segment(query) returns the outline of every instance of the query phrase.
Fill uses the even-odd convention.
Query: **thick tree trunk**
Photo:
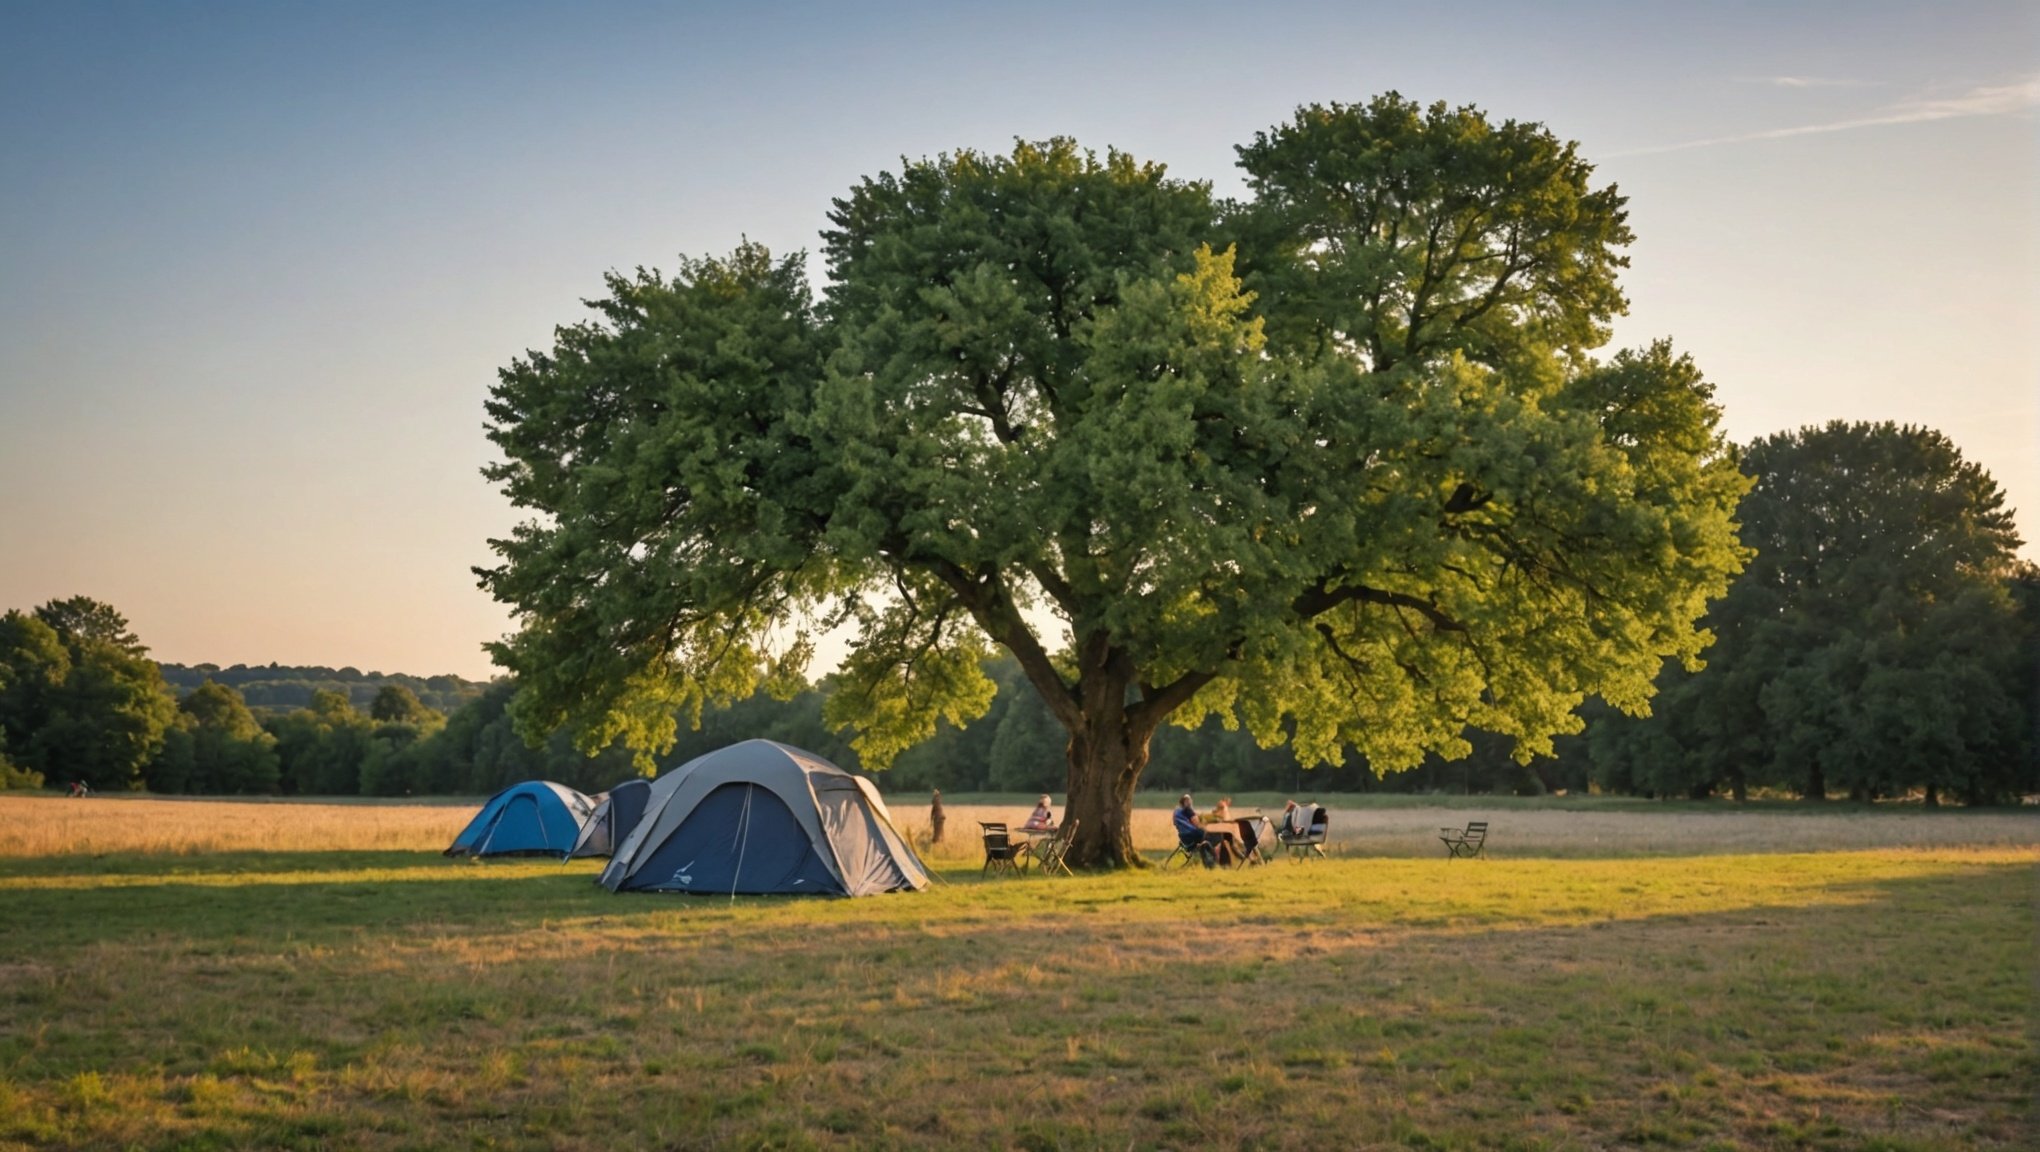
[[[1086,677],[1078,692],[1082,721],[1067,745],[1068,783],[1065,818],[1079,821],[1067,859],[1072,866],[1091,868],[1140,867],[1141,861],[1133,845],[1131,825],[1133,793],[1148,759],[1153,724],[1134,720],[1127,703],[1128,675],[1102,670]]]
[[[1809,768],[1809,777],[1803,799],[1811,801],[1825,801],[1827,797],[1824,775],[1821,769],[1817,764]]]
[[[1133,747],[1123,723],[1097,725],[1097,730],[1071,740],[1068,750],[1069,788],[1064,819],[1079,820],[1068,859],[1073,866],[1095,868],[1137,867],[1140,863],[1131,835],[1132,800],[1141,770],[1145,767],[1149,750],[1145,738]]]

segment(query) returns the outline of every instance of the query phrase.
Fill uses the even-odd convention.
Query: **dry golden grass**
[[[1471,819],[1491,822],[1487,851],[1497,856],[1577,858],[1650,855],[1676,856],[1792,852],[1821,852],[1968,846],[2018,848],[2040,844],[2040,815],[2028,810],[2003,811],[1894,809],[1825,811],[1789,808],[1653,811],[1630,806],[1604,812],[1574,808],[1382,807],[1339,806],[1330,807],[1328,850],[1334,855],[1368,857],[1425,857],[1445,854],[1437,835],[1442,827],[1462,828]],[[1025,818],[1025,808],[950,805],[943,844],[928,853],[928,812],[903,798],[888,801],[895,820],[934,865],[981,859],[977,821],[1018,823]],[[1167,809],[1137,810],[1132,827],[1137,849],[1167,852],[1176,840]]]
[[[284,852],[442,850],[476,812],[469,806],[392,805],[150,799],[104,796],[81,799],[0,794],[0,858],[123,853],[193,854],[240,851]]]
[[[1437,830],[1475,820],[1491,821],[1489,852],[1509,857],[1575,857],[1815,852],[1968,846],[2020,848],[2040,844],[2040,815],[2029,810],[1961,811],[1771,808],[1655,811],[1630,805],[1601,812],[1589,808],[1368,806],[1331,804],[1330,853],[1361,858],[1442,856]],[[473,814],[476,806],[96,797],[85,800],[0,794],[0,858],[121,853],[186,854],[234,851],[286,852],[443,849]],[[894,819],[934,866],[980,861],[978,821],[1023,821],[1025,807],[951,804],[943,843],[930,849],[927,808],[915,797],[889,799]],[[1176,840],[1166,807],[1142,808],[1134,815],[1134,841],[1143,852],[1166,852]]]

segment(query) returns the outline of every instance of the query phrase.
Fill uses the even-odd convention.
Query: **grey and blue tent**
[[[599,799],[593,813],[586,822],[570,854],[570,858],[613,857],[616,848],[635,827],[644,813],[652,782],[642,779],[633,779],[614,786]]]
[[[813,753],[767,740],[749,740],[699,757],[652,782],[643,817],[620,845],[599,881],[612,891],[673,892],[719,895],[754,894],[807,894],[857,896],[927,887],[928,873],[904,836],[895,828],[885,804],[869,781],[853,776]]]
[[[549,855],[566,858],[595,806],[587,796],[561,785],[540,781],[513,785],[490,798],[444,853],[449,856]]]

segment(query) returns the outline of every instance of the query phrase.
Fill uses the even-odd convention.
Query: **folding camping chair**
[[[1269,827],[1265,817],[1238,820],[1240,844],[1237,857],[1232,864],[1236,868],[1243,868],[1252,863],[1268,864],[1267,837],[1263,830]]]
[[[1464,857],[1471,858],[1482,856],[1489,823],[1482,821],[1470,821],[1464,829],[1442,828],[1440,838],[1448,851],[1448,859]]]
[[[1307,822],[1303,831],[1299,832],[1285,824],[1277,829],[1277,839],[1281,846],[1289,850],[1291,857],[1307,859],[1313,854],[1320,858],[1326,858],[1324,847],[1327,839],[1328,811],[1321,806],[1313,805]]]
[[[1172,851],[1164,860],[1161,866],[1164,870],[1174,867],[1187,867],[1204,864],[1205,858],[1204,853],[1209,852],[1209,846],[1201,837],[1196,840],[1185,840],[1180,837]]]
[[[1007,824],[980,822],[986,856],[981,876],[1001,871],[1018,876],[1021,870],[1021,854],[1026,846],[1013,843]]]
[[[1039,872],[1045,876],[1051,876],[1059,872],[1067,876],[1073,875],[1065,860],[1075,830],[1079,822],[1074,819],[1066,819],[1064,823],[1049,837],[1032,846],[1031,851]]]

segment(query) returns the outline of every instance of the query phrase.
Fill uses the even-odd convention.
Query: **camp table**
[[[1023,862],[1023,867],[1035,861],[1034,845],[1055,835],[1060,829],[1060,825],[1043,828],[1031,828],[1015,825],[1009,828],[1009,835],[1015,838],[1024,838],[1027,842],[1029,850]]]
[[[1204,817],[1207,832],[1216,831],[1233,839],[1232,848],[1238,867],[1258,858],[1261,863],[1268,863],[1266,848],[1273,836],[1273,827],[1267,816],[1259,809],[1247,810],[1234,810],[1224,819],[1216,819],[1208,815]],[[1254,826],[1254,849],[1250,854],[1246,848],[1249,825]],[[1238,831],[1228,833],[1218,826],[1232,824]]]

